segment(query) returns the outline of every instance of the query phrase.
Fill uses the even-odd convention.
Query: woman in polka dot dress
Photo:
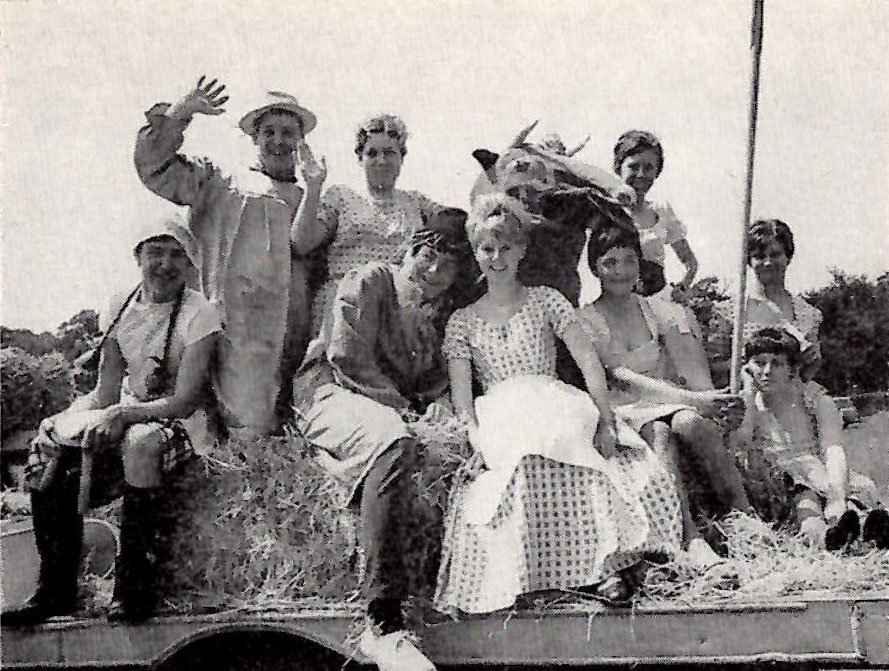
[[[368,119],[357,131],[355,152],[364,170],[367,188],[359,191],[345,185],[332,185],[320,200],[305,208],[295,230],[293,241],[297,252],[304,256],[323,250],[326,264],[324,280],[313,299],[311,332],[313,337],[318,334],[323,319],[332,303],[340,280],[350,271],[370,262],[398,263],[404,253],[406,240],[436,208],[436,204],[417,191],[405,191],[395,188],[407,150],[408,133],[404,122],[397,116],[386,114]]]
[[[527,216],[516,200],[496,194],[478,202],[465,228],[487,285],[487,294],[468,307],[455,312],[448,322],[444,346],[455,409],[466,424],[477,459],[485,464],[475,476],[455,486],[446,519],[444,545],[435,601],[438,610],[480,613],[510,607],[520,594],[541,590],[580,588],[610,600],[626,600],[632,592],[624,571],[638,564],[646,550],[671,552],[678,548],[681,530],[678,499],[671,479],[661,462],[634,431],[615,420],[608,402],[604,371],[567,298],[550,287],[525,287],[517,278],[517,267],[527,247]],[[556,379],[555,337],[564,341],[583,373],[589,394]],[[479,382],[484,394],[472,401],[472,376]]]

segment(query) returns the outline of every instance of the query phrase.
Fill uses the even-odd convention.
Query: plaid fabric
[[[77,447],[63,447],[39,438],[31,442],[26,470],[27,488],[31,491],[42,491],[60,480],[76,480],[80,477],[81,453]],[[102,507],[121,495],[124,482],[123,465],[120,448],[104,448],[95,453],[90,494],[91,507]],[[162,472],[166,476],[176,473],[196,455],[185,427],[177,420],[167,420],[161,423],[141,425],[152,429],[142,439],[162,441],[164,449],[162,453]]]

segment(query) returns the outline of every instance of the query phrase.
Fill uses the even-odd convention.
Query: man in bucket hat
[[[222,418],[228,430],[251,435],[262,435],[277,428],[276,402],[285,408],[289,398],[288,383],[304,348],[309,322],[308,267],[291,253],[290,234],[300,208],[317,199],[326,173],[324,161],[316,162],[304,138],[316,126],[316,117],[289,94],[271,90],[240,120],[239,127],[252,138],[257,150],[257,165],[236,175],[226,174],[206,158],[190,158],[179,153],[186,129],[195,114],[221,115],[228,98],[224,86],[201,77],[196,86],[173,104],[157,104],[146,113],[148,124],[138,132],[134,159],[141,181],[154,193],[174,203],[190,207],[188,222],[202,252],[200,275],[203,292],[218,309],[225,328],[213,377]],[[305,188],[297,185],[296,168],[300,171]]]

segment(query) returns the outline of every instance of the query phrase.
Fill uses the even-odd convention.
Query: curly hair
[[[795,249],[792,231],[788,225],[779,219],[764,219],[755,221],[748,230],[748,250],[747,259],[748,265],[752,258],[758,258],[763,254],[766,247],[773,241],[777,241],[783,249],[788,261],[792,259]]]
[[[595,269],[597,261],[610,250],[616,248],[626,248],[634,250],[641,262],[642,258],[641,244],[638,232],[634,229],[613,225],[604,225],[591,233],[587,249],[588,262],[591,269]]]
[[[407,152],[406,142],[409,136],[405,123],[400,117],[390,114],[381,114],[367,120],[357,129],[356,137],[355,154],[361,158],[368,139],[371,134],[384,133],[398,142],[402,158]]]
[[[621,135],[614,147],[613,152],[614,156],[613,163],[614,172],[620,175],[621,167],[625,160],[629,157],[647,150],[654,150],[658,157],[658,175],[662,172],[665,160],[663,147],[659,139],[652,132],[641,130],[629,130]]]
[[[528,243],[532,221],[530,215],[519,200],[505,194],[497,192],[480,196],[474,204],[465,225],[466,234],[471,246],[474,250],[485,232],[490,233],[498,239],[507,239],[524,244]]]
[[[801,350],[799,341],[785,329],[773,327],[766,327],[755,332],[744,346],[744,358],[746,362],[756,355],[767,353],[785,355],[789,364],[795,370],[799,369]]]

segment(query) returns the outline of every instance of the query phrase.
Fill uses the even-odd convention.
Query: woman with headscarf
[[[413,507],[423,503],[410,500],[410,477],[422,447],[412,436],[404,415],[431,413],[442,406],[433,402],[447,389],[447,374],[440,350],[444,325],[461,287],[472,275],[471,259],[463,233],[464,211],[443,208],[410,234],[408,249],[400,263],[368,263],[349,272],[339,284],[318,337],[311,344],[294,384],[295,423],[321,466],[342,484],[343,504],[355,508],[361,520],[361,539],[367,562],[365,578],[368,625],[359,642],[360,649],[383,669],[401,668],[422,671],[434,668],[409,639],[402,613],[402,603],[411,587],[410,566],[406,566],[405,544],[412,533]]]
[[[203,295],[184,286],[198,255],[196,241],[178,220],[166,220],[138,236],[133,251],[142,276],[137,289],[116,295],[99,321],[104,332],[97,385],[65,411],[43,421],[32,449],[33,465],[45,466],[42,486],[31,487],[33,522],[40,563],[38,591],[21,610],[3,614],[3,625],[33,623],[76,610],[77,582],[83,531],[83,510],[91,499],[109,498],[123,479],[119,556],[116,560],[114,598],[109,619],[140,620],[152,615],[157,599],[153,579],[159,521],[158,507],[164,496],[164,484],[194,455],[187,421],[205,400],[208,371],[221,328],[217,313]],[[95,459],[91,496],[84,493],[80,471]]]
[[[294,229],[293,242],[298,254],[307,255],[319,249],[325,258],[326,275],[312,302],[312,333],[316,335],[333,300],[338,284],[349,271],[368,262],[395,263],[403,256],[406,240],[421,226],[423,215],[429,214],[435,207],[434,203],[418,191],[405,191],[395,188],[407,150],[408,131],[402,119],[395,115],[383,114],[366,120],[357,131],[354,150],[364,170],[365,184],[363,189],[357,190],[345,185],[334,185],[326,191],[320,203],[310,195]]]

